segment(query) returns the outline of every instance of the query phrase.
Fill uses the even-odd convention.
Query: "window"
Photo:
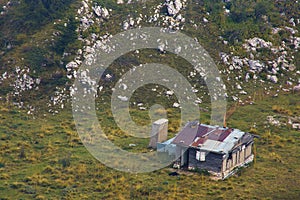
[[[205,152],[196,151],[196,159],[200,161],[205,161]]]
[[[196,151],[196,159],[199,160],[200,160],[200,151]]]

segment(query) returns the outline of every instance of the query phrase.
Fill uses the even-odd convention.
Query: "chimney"
[[[226,120],[226,113],[224,114],[223,123],[223,128],[226,128],[227,127]]]
[[[158,148],[157,147],[157,143],[159,143],[163,142],[167,140],[168,126],[168,120],[163,118],[156,121],[152,124],[151,136],[149,146],[150,147],[154,149]]]

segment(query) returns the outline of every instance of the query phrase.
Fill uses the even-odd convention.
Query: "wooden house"
[[[183,168],[191,170],[206,170],[219,178],[223,179],[233,174],[238,167],[241,167],[253,161],[254,156],[253,153],[253,145],[254,139],[252,134],[236,129],[231,128],[207,125],[195,121],[187,123],[185,127],[173,138],[165,142],[159,142],[157,145],[159,151],[166,151],[175,156],[174,167]]]

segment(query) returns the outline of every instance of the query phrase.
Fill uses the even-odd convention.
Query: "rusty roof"
[[[208,133],[214,129],[211,127],[209,127],[205,125],[199,124],[197,133],[197,137],[201,137],[207,134]]]
[[[183,129],[174,139],[172,143],[176,144],[181,146],[199,148],[206,151],[210,151],[222,153],[228,153],[237,143],[239,141],[243,143],[247,143],[253,139],[253,137],[251,134],[243,132],[237,129],[229,128],[225,128],[217,126],[213,126],[194,122],[189,122]]]
[[[177,135],[173,141],[173,144],[177,144],[183,146],[189,146],[194,142],[196,135],[197,137],[198,129],[199,125],[194,122],[191,122],[187,124],[186,125],[181,132]]]

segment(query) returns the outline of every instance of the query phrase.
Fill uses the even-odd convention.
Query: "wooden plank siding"
[[[189,148],[188,151],[188,167],[191,168],[197,168],[201,170],[206,170],[214,172],[219,173],[234,169],[234,168],[243,164],[244,164],[248,157],[249,158],[252,154],[252,149],[253,143],[250,143],[246,145],[244,144],[237,147],[228,155],[230,156],[226,156],[223,154],[219,154],[211,152],[207,152],[206,155],[205,161],[200,161],[196,159],[196,152],[200,150],[198,150],[194,148]]]
[[[227,164],[223,163],[223,170],[221,171],[231,170],[236,167],[244,163],[252,154],[252,152],[253,142],[250,143],[246,145],[243,145],[239,146],[232,151],[230,156],[230,153],[228,157],[227,159],[226,157],[226,163]],[[226,169],[225,167],[226,165]]]

